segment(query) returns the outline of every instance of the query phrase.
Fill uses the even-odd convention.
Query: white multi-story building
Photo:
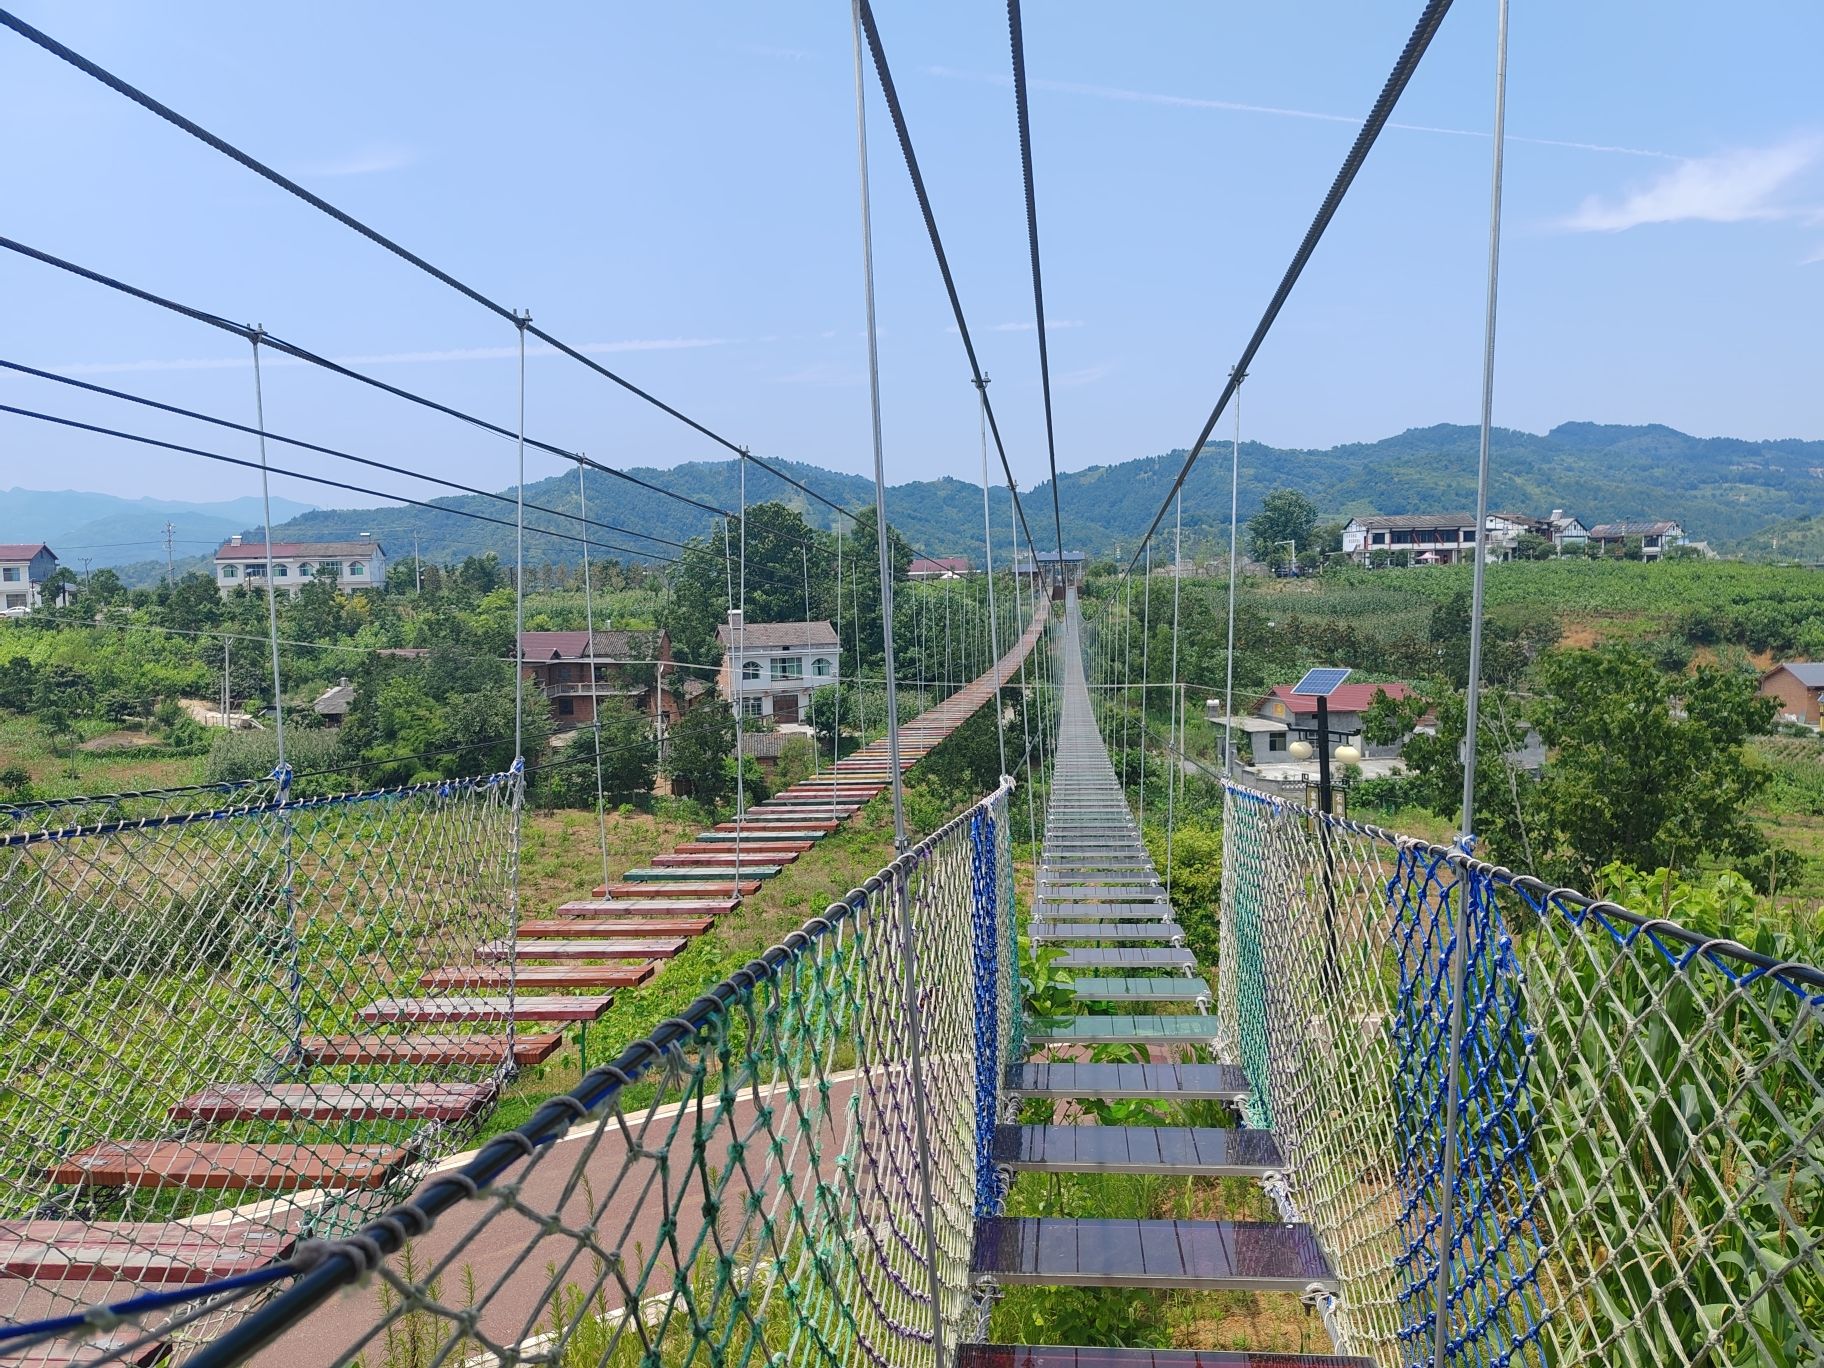
[[[0,544],[0,611],[16,614],[27,612],[41,605],[42,583],[58,569],[58,557],[43,543],[28,544]]]
[[[811,696],[817,689],[838,683],[840,654],[837,635],[829,620],[741,625],[741,614],[736,610],[729,623],[717,628],[717,640],[724,654],[718,678],[719,692],[732,703],[738,699],[743,712],[747,717],[765,717],[777,724],[793,724],[809,717]]]
[[[383,586],[387,561],[382,546],[365,533],[355,540],[326,542],[273,542],[271,549],[274,588],[293,597],[314,580],[328,579],[344,592]],[[242,586],[265,592],[268,550],[263,538],[247,539],[237,534],[219,548],[214,557],[217,584],[224,596]]]

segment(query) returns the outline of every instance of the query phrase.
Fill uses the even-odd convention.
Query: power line
[[[1285,273],[1222,390],[1219,397],[1126,569],[1130,574],[1186,479],[1282,308],[1392,112],[1451,5],[1451,0],[1429,0]]]
[[[186,305],[2,235],[0,247],[251,342],[257,330],[205,310]],[[269,333],[260,333],[261,344],[346,378],[508,439],[517,441],[517,434],[511,429],[355,370]],[[663,487],[554,444],[528,437],[527,445],[563,459],[576,462],[636,486],[718,516],[732,516],[731,511]],[[6,18],[5,11],[0,9],[0,22]]]
[[[1056,455],[1052,400],[1038,230],[1022,26],[1019,0],[1008,0],[1008,13],[1019,144],[1023,176],[1042,394],[1057,543],[1058,573],[1061,579],[1064,572],[1061,520],[1061,507]]]
[[[257,429],[237,422],[0,358],[0,367],[31,376],[247,434],[257,435]],[[466,494],[510,504],[515,500],[501,494],[423,473],[401,466],[269,432],[264,435],[270,440],[437,485]],[[683,549],[683,542],[583,517],[578,514],[528,502],[527,508],[620,534],[629,535]]]
[[[57,425],[255,470],[261,468],[258,462],[207,451],[198,448],[0,403],[0,411]],[[514,528],[514,521],[450,507],[311,474],[270,466],[272,472],[311,483],[414,506],[438,513]],[[632,549],[596,540],[591,543],[629,556],[674,564],[679,558],[655,556],[649,551]],[[550,529],[530,528],[533,533],[582,545],[583,537]]]
[[[875,69],[913,186],[970,367],[973,382],[980,392],[993,440],[1036,568],[1038,555],[991,403],[987,398],[985,380],[960,301],[904,115],[869,0],[858,0],[860,17]]]
[[[740,453],[740,446],[545,331],[524,321],[519,315],[272,168],[7,11],[0,8],[0,23],[163,119],[405,261],[498,316],[563,353],[732,452]]]

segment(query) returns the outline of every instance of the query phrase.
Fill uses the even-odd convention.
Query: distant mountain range
[[[110,494],[72,490],[44,491],[13,488],[0,491],[0,542],[47,542],[64,564],[79,573],[85,556],[93,568],[122,567],[143,561],[165,563],[164,526],[172,524],[174,557],[182,561],[213,550],[213,545],[235,533],[242,533],[264,521],[260,499],[249,497],[217,502],[129,499]],[[312,510],[313,505],[275,497],[272,501],[274,517],[289,519]]]
[[[1542,515],[1561,507],[1588,523],[1670,517],[1721,551],[1789,555],[1817,536],[1813,519],[1824,520],[1824,441],[1696,438],[1667,427],[1566,423],[1543,435],[1498,428],[1492,445],[1492,508]],[[1242,444],[1240,514],[1245,519],[1274,487],[1297,487],[1331,518],[1368,513],[1457,512],[1473,508],[1478,432],[1468,425],[1439,425],[1372,442],[1311,451]],[[257,528],[259,503],[181,504],[74,493],[42,494],[17,490],[0,493],[0,538],[89,543],[154,539],[168,517],[184,535],[208,539]],[[1059,489],[1065,546],[1101,555],[1132,547],[1150,522],[1185,456],[1177,451],[1063,474]],[[888,494],[889,517],[921,553],[981,556],[980,486],[946,478],[893,485]],[[712,531],[716,515],[598,472],[588,475],[589,514],[595,520],[680,541]],[[386,508],[383,540],[394,559],[409,556],[415,530],[422,555],[440,561],[485,551],[511,556],[512,529],[414,508]],[[1183,518],[1188,547],[1205,553],[1227,539],[1230,449],[1218,443],[1207,449],[1184,488]],[[736,461],[630,469],[642,481],[720,508],[735,508],[740,494]],[[373,527],[373,509],[313,509],[274,500],[279,534],[296,539],[348,537]],[[873,502],[869,479],[777,459],[772,463],[835,503],[858,510]],[[748,500],[790,502],[818,526],[834,527],[837,514],[761,469],[749,468]],[[577,532],[575,522],[529,511],[528,556],[535,561],[576,561],[581,546],[535,533],[540,528]],[[567,474],[527,485],[526,501],[569,513],[578,508],[575,478]],[[1050,482],[1021,492],[1031,532],[1042,549],[1053,541]],[[599,526],[589,530],[601,554],[673,551]],[[466,495],[434,503],[512,521],[509,504]],[[997,548],[1007,547],[1011,517],[1004,487],[991,496]],[[142,545],[108,562],[94,549],[95,565],[142,560],[152,553]]]

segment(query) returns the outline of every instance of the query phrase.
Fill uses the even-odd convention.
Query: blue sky
[[[848,9],[845,4],[599,6],[13,2],[16,12],[623,373],[762,455],[869,469]],[[1824,437],[1818,321],[1824,306],[1824,117],[1816,101],[1824,10],[1805,3],[1716,8],[1670,2],[1518,5],[1513,20],[1498,423],[1538,431],[1567,420],[1665,423],[1700,434]],[[1125,6],[1044,0],[1025,15],[1061,466],[1075,468],[1181,447],[1193,437],[1412,24],[1417,3]],[[12,34],[0,35],[0,232],[367,369],[508,424],[515,408],[512,328]],[[1492,101],[1493,3],[1460,0],[1260,359],[1246,390],[1245,436],[1287,446],[1362,440],[1476,414]],[[1004,14],[994,3],[881,3],[879,17],[1019,478],[1043,478],[1044,449]],[[0,355],[250,422],[251,370],[234,340],[7,254],[0,262]],[[885,428],[890,478],[977,474],[974,395],[884,111],[869,83]],[[512,446],[304,368],[273,364],[265,379],[272,429],[497,487],[512,480]],[[0,416],[6,483],[180,497],[234,497],[256,489],[254,476]],[[723,453],[568,360],[532,358],[527,421],[532,434],[613,463],[666,465]],[[8,374],[0,399],[246,456],[249,442]],[[324,504],[343,500],[281,480],[274,490]]]

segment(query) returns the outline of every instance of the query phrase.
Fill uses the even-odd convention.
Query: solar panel
[[[1321,697],[1327,697],[1343,684],[1352,672],[1349,668],[1320,667],[1309,669],[1292,690],[1293,695]]]

